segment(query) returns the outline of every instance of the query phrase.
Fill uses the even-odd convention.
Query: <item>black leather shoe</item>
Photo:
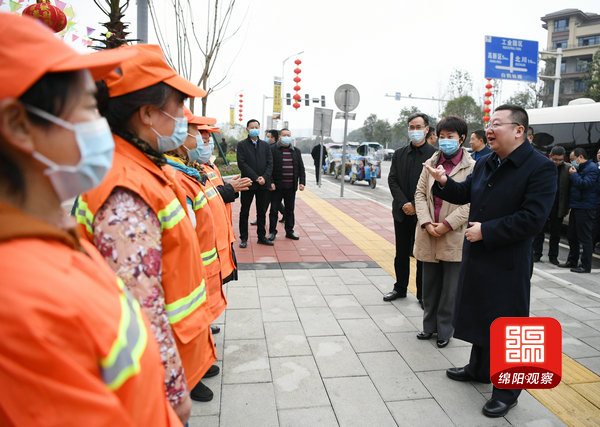
[[[291,233],[286,233],[285,237],[289,239],[295,240],[299,240],[300,237],[293,232]]]
[[[437,346],[438,348],[442,348],[446,347],[449,343],[449,339],[444,339],[446,340],[440,339],[438,339],[437,342]]]
[[[212,365],[206,373],[204,374],[203,379],[206,378],[210,378],[215,376],[219,374],[220,370],[219,366],[216,365]]]
[[[246,248],[247,246],[247,241],[245,240],[241,240],[239,246],[241,248]]]
[[[536,263],[541,261],[541,256],[533,256],[533,262]]]
[[[562,264],[558,264],[558,267],[561,268],[574,268],[578,266],[570,262],[566,262]]]
[[[482,409],[482,411],[485,416],[494,418],[499,417],[503,417],[508,413],[510,409],[517,405],[518,400],[510,404],[505,403],[495,399],[489,399],[485,404]]]
[[[276,234],[274,233],[270,233],[267,238],[270,242],[271,241],[275,240],[276,236]]]
[[[424,309],[424,305],[422,300],[418,300],[419,303],[421,308]]]
[[[274,243],[272,241],[268,240],[265,238],[259,238],[257,241],[258,245],[259,244],[270,246],[274,246]]]
[[[560,264],[557,258],[550,258],[549,262],[554,265],[558,266]]]
[[[432,333],[421,332],[416,335],[417,339],[422,340],[427,340],[431,338],[433,334],[434,333]]]
[[[486,384],[488,384],[492,381],[488,380],[484,381],[483,380],[479,380],[473,377],[466,371],[464,367],[459,368],[450,368],[446,370],[446,373],[449,378],[456,381],[474,381]]]
[[[251,220],[250,225],[255,226],[257,225],[257,221],[255,220],[256,221],[252,221]]]
[[[402,293],[396,290],[392,290],[392,291],[384,295],[383,300],[387,302],[392,301],[398,298],[405,298],[406,296],[406,292],[404,292]]]
[[[571,268],[570,270],[571,272],[580,273],[590,273],[591,271],[591,269],[585,269],[584,267],[578,266],[580,267]]]
[[[206,386],[200,381],[192,390],[190,393],[191,400],[205,402],[213,400],[213,392]]]
[[[215,325],[210,325],[211,331],[212,334],[214,335],[219,333],[220,331],[220,327]]]

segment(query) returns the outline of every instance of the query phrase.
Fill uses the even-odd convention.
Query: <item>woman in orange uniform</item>
[[[111,267],[123,280],[149,317],[158,341],[167,378],[167,396],[175,409],[183,413],[192,407],[188,391],[193,389],[216,360],[214,345],[209,327],[211,315],[207,302],[206,274],[201,261],[201,251],[191,222],[185,211],[185,192],[176,184],[175,171],[167,165],[164,153],[180,146],[187,135],[187,122],[183,113],[183,101],[189,96],[204,96],[205,92],[177,74],[166,62],[159,46],[138,44],[119,49],[138,52],[135,57],[107,76],[98,85],[98,103],[101,114],[107,118],[115,139],[115,153],[113,166],[101,185],[79,197],[75,211],[81,229],[100,251]]]
[[[94,247],[78,237],[75,222],[64,214],[61,203],[98,184],[110,167],[115,145],[106,120],[100,117],[96,108],[94,77],[98,78],[132,56],[128,51],[110,51],[89,55],[79,55],[33,19],[0,12],[0,129],[0,270],[2,274],[2,309],[0,313],[0,425],[108,425],[129,426],[152,425],[180,425],[180,421],[167,401],[158,347],[147,318]]]

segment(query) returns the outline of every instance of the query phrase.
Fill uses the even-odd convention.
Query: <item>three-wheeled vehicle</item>
[[[350,158],[351,167],[348,173],[351,184],[363,180],[368,182],[371,188],[375,188],[376,186],[377,178],[381,178],[381,163],[384,153],[382,145],[376,142],[362,142],[357,149],[357,155]]]
[[[341,175],[342,163],[342,144],[333,143],[335,144],[328,144],[327,149],[328,153],[326,173],[334,174],[336,180]],[[351,164],[351,158],[356,156],[359,144],[355,142],[347,142],[346,151],[346,173],[350,170]]]

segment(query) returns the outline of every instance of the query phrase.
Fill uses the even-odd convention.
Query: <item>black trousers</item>
[[[394,219],[395,243],[396,253],[394,263],[396,282],[393,289],[404,294],[407,290],[410,272],[410,257],[412,255],[415,233],[415,228],[417,221],[417,215],[406,216],[402,222],[398,222]],[[423,265],[421,261],[417,261],[416,283],[417,293],[417,299],[422,301],[422,275]]]
[[[580,209],[575,208],[571,210],[569,221],[568,233],[569,249],[569,253],[567,262],[577,265],[579,257],[579,249],[581,244],[582,249],[581,262],[582,267],[587,270],[591,270],[592,254],[593,247],[592,240],[592,230],[595,219],[596,210]]]
[[[550,236],[549,237],[549,246],[548,255],[550,259],[557,258],[559,253],[559,246],[561,226],[563,221],[563,217],[557,217],[557,208],[553,207],[549,217],[546,223],[546,227],[548,228]],[[532,248],[534,257],[541,257],[543,254],[543,246],[545,234],[543,230],[534,238]]]
[[[480,381],[490,381],[490,348],[473,344],[470,356],[469,364],[465,366],[465,369],[469,375]],[[511,405],[515,401],[516,401],[521,392],[521,389],[500,389],[493,386],[492,398]]]
[[[286,234],[290,234],[294,232],[295,219],[294,215],[296,190],[294,188],[286,189],[280,189],[278,188],[270,193],[271,206],[269,216],[269,233],[277,234],[277,227],[278,213],[281,208],[282,199],[284,204],[284,211],[283,213],[285,221],[285,228]]]
[[[269,195],[267,199],[266,208],[265,207],[265,212],[269,211],[269,207],[271,204],[271,196]],[[283,218],[285,215],[283,202],[282,202],[279,207],[278,211],[282,214]]]
[[[317,164],[314,165],[315,167],[316,182],[317,184],[319,183],[319,179],[322,168],[319,168],[319,165]]]
[[[267,203],[269,195],[269,191],[265,190],[248,190],[241,192],[241,207],[239,219],[239,226],[240,240],[244,241],[248,241],[248,221],[249,213],[253,198],[256,197],[257,225],[257,234],[259,239],[264,239],[266,235],[266,230],[265,226],[266,222],[265,216],[267,207]]]

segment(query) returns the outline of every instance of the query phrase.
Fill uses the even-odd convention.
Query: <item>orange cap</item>
[[[191,97],[202,97],[206,95],[206,92],[186,79],[180,76],[174,69],[169,66],[164,57],[162,50],[158,45],[138,44],[134,45],[124,46],[118,50],[133,51],[138,53],[133,59],[122,64],[119,70],[111,73],[104,78],[110,97],[115,97],[137,91],[153,85],[162,82]]]
[[[125,60],[133,57],[136,53],[120,50],[110,50],[89,54],[80,54],[56,37],[49,28],[35,19],[14,14],[0,12],[0,79],[0,99],[11,97],[18,98],[48,72],[64,72],[88,69],[95,79],[99,79],[108,73]]]
[[[220,128],[214,126],[206,125],[202,124],[197,126],[198,130],[201,131],[203,130],[208,132],[211,133],[220,133]]]
[[[203,116],[196,116],[186,107],[184,107],[184,114],[188,121],[188,124],[205,125],[212,125],[216,123],[217,122],[216,118],[211,118]]]

